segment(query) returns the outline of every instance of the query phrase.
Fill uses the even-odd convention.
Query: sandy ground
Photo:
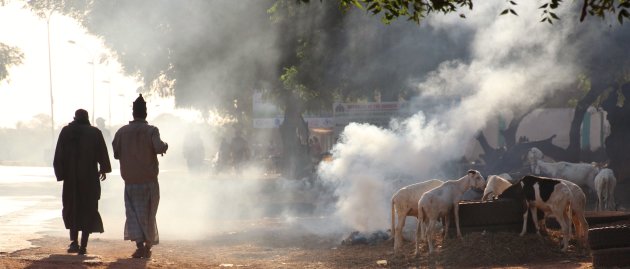
[[[319,237],[297,237],[272,234],[265,238],[253,238],[247,234],[237,234],[196,241],[165,241],[155,247],[152,259],[133,259],[128,256],[135,250],[133,244],[119,240],[93,240],[88,247],[88,255],[82,256],[64,253],[68,240],[58,237],[45,237],[32,241],[37,247],[0,255],[0,268],[233,268],[375,268],[379,267],[396,268],[592,268],[588,253],[574,247],[568,253],[561,253],[558,249],[555,240],[544,240],[532,235],[521,238],[515,236],[508,243],[514,248],[520,248],[518,240],[535,241],[555,249],[552,254],[541,257],[530,256],[526,259],[504,263],[500,261],[489,261],[493,264],[479,263],[480,259],[488,263],[488,259],[481,258],[499,250],[503,253],[495,256],[499,259],[505,259],[507,255],[519,256],[494,245],[494,252],[487,248],[468,251],[465,257],[480,257],[477,261],[464,261],[448,251],[449,245],[455,248],[477,240],[476,235],[465,236],[464,240],[452,240],[444,243],[440,252],[430,256],[424,253],[418,258],[413,257],[413,245],[410,241],[404,245],[403,254],[398,256],[392,255],[392,241],[385,241],[372,245],[337,245],[328,239]],[[535,252],[536,245],[528,246]]]

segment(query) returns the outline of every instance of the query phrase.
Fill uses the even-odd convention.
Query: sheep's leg
[[[427,243],[429,250],[429,254],[433,253],[434,249],[433,244],[433,232],[436,222],[437,221],[431,218],[427,226],[427,236],[426,234],[427,239]]]
[[[405,224],[406,214],[405,212],[401,210],[402,211],[398,211],[397,217],[398,221],[395,228],[394,237],[394,249],[395,251],[399,249],[402,246],[404,239],[402,235],[402,232]]]
[[[419,254],[420,250],[419,251],[420,245],[420,243],[424,241],[423,239],[424,235],[424,230],[425,230],[422,218],[419,214],[418,221],[416,231],[415,253],[416,258]]]
[[[443,218],[444,220],[444,228],[443,226],[444,232],[443,237],[445,240],[448,236],[448,231],[450,223],[450,220],[448,212]]]
[[[563,244],[562,251],[567,251],[568,247],[569,237],[570,236],[569,231],[568,224],[570,220],[569,219],[566,208],[560,208],[552,207],[552,211],[556,217],[556,218],[560,224],[563,235]]]
[[[425,242],[426,241],[426,237],[427,227],[426,228],[427,223],[423,220],[418,219],[418,227],[420,227],[420,240],[421,242]]]
[[[527,226],[527,219],[529,211],[529,207],[528,209],[527,207],[523,215],[523,222],[522,233],[521,231],[520,236],[524,236],[526,232]]]
[[[459,204],[460,203],[456,202],[453,207],[455,220],[457,233],[457,237],[461,239],[462,238],[461,229],[460,231],[459,214]]]
[[[541,236],[540,231],[540,227],[538,221],[537,213],[537,209],[536,207],[532,207],[531,210],[532,217],[536,231],[537,235]]]

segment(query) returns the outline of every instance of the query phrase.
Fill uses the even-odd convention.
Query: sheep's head
[[[471,186],[471,187],[479,189],[484,189],[486,185],[486,181],[485,180],[479,171],[475,170],[470,170],[467,172],[467,176],[470,178]]]
[[[540,171],[537,172],[534,170],[538,169],[537,164],[538,161],[543,159],[544,155],[538,148],[534,147],[533,147],[528,151],[527,155],[527,158],[530,165],[530,171],[533,173],[538,174],[539,172]]]

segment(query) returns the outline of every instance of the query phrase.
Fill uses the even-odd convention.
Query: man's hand
[[[162,153],[159,155],[163,156],[166,152],[168,149],[168,143],[164,143],[165,145],[164,153]]]
[[[104,172],[99,172],[100,176],[99,179],[102,181],[106,180],[106,173]]]

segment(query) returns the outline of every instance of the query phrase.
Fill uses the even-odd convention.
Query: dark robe
[[[101,192],[99,172],[111,173],[111,167],[106,145],[101,131],[97,128],[90,125],[88,121],[79,122],[75,120],[62,129],[57,142],[53,164],[56,177],[58,181],[63,181],[62,201],[63,205],[62,215],[66,229],[78,230],[91,233],[96,232],[102,233],[104,230],[102,220],[98,211],[98,202]]]

